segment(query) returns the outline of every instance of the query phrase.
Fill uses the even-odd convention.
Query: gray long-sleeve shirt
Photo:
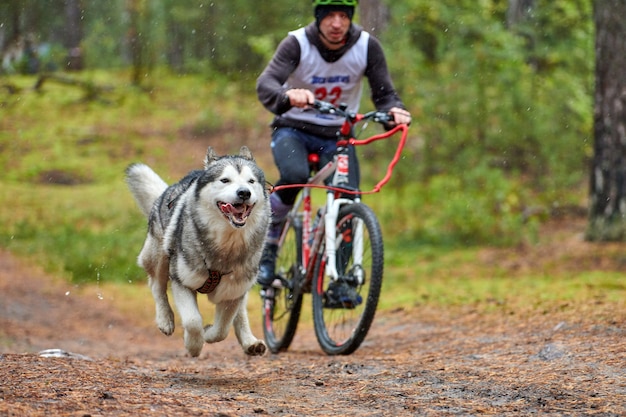
[[[272,127],[296,127],[317,135],[331,137],[335,136],[337,128],[332,128],[292,121],[281,115],[291,108],[284,84],[288,78],[299,65],[301,52],[300,45],[295,37],[290,35],[283,39],[279,45],[272,59],[257,80],[257,94],[260,101],[267,109],[276,115]],[[367,63],[364,75],[368,80],[372,94],[371,100],[378,111],[387,111],[394,107],[405,108],[394,87],[390,77],[384,53],[380,42],[374,37],[370,35],[367,51]],[[355,44],[362,30],[360,26],[352,24],[347,37],[346,44],[337,50],[329,50],[323,45],[316,25],[314,21],[306,27],[306,36],[310,43],[318,49],[323,59],[328,62],[334,62],[341,58],[345,52]]]

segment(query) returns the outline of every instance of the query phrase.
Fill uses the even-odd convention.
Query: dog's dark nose
[[[249,189],[247,188],[242,187],[237,190],[237,195],[240,199],[244,201],[249,199],[251,197],[251,193]]]

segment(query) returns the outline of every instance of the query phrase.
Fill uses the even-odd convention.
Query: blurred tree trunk
[[[167,46],[167,58],[169,66],[173,68],[176,71],[182,71],[184,64],[184,29],[179,22],[174,19],[171,13],[166,16]]]
[[[143,69],[144,65],[143,60],[143,53],[142,32],[140,26],[141,13],[143,9],[144,1],[142,0],[127,0],[126,7],[129,19],[129,26],[127,34],[127,42],[129,46],[132,69],[131,81],[133,85],[140,85],[143,73]]]
[[[0,10],[3,14],[0,17],[0,52],[4,52],[14,46],[23,43],[25,34],[31,28],[26,28],[24,27],[27,20],[26,11],[29,4],[24,4],[19,0],[1,0],[5,3],[1,4],[2,8]],[[0,64],[3,57],[0,56]]]
[[[16,41],[20,36],[22,32],[20,25],[21,6],[17,0],[9,0],[5,7],[7,7],[9,16],[7,16],[7,22],[9,25],[10,31],[7,35],[4,45],[0,45],[2,47]],[[6,28],[6,24],[2,24],[4,30]]]
[[[626,0],[604,0],[594,2],[594,18],[596,29],[595,51],[596,55],[594,123],[594,151],[590,179],[590,202],[589,223],[587,231],[587,239],[597,241],[613,241],[626,239],[626,53]]]
[[[507,21],[507,25],[509,28],[513,27],[523,21],[530,13],[534,5],[534,0],[509,0],[508,5],[506,16]]]
[[[377,37],[385,30],[389,21],[390,15],[388,7],[380,0],[361,0],[359,3],[360,23],[366,31]]]
[[[81,44],[83,36],[82,17],[83,11],[81,3],[81,0],[65,0],[65,43],[68,53],[66,61],[66,69],[77,71],[83,69],[83,57],[81,48]]]

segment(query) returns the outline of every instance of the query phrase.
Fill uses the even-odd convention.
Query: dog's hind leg
[[[192,357],[196,357],[200,355],[204,342],[203,334],[202,319],[198,308],[196,292],[186,287],[177,281],[172,280],[172,292],[177,310],[178,310],[184,330],[184,343],[187,351]]]
[[[247,312],[247,293],[240,304],[234,319],[233,325],[236,336],[245,353],[251,356],[262,356],[266,351],[266,346],[264,342],[256,338],[252,333],[249,323]]]
[[[169,263],[165,261],[160,261],[154,274],[150,276],[149,282],[152,294],[155,302],[156,318],[156,323],[161,332],[166,335],[169,336],[173,334],[175,327],[174,314],[169,302],[167,294],[167,287],[169,279]]]
[[[138,260],[138,264],[145,269],[149,277],[149,284],[155,303],[156,323],[161,332],[168,336],[172,334],[175,328],[174,315],[169,302],[167,294],[167,287],[169,279],[169,262],[166,257],[161,254],[159,247],[159,241],[149,234],[139,255]]]

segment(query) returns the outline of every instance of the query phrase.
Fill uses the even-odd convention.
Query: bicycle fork
[[[354,200],[343,198],[339,198],[335,199],[333,193],[328,193],[327,202],[328,209],[325,218],[325,237],[327,261],[325,267],[325,274],[330,277],[332,281],[337,281],[340,277],[336,267],[337,255],[337,246],[341,237],[337,236],[336,226],[338,217],[339,210],[343,204],[353,204]],[[352,226],[352,255],[353,265],[358,266],[362,265],[363,259],[363,225],[361,219],[353,219]],[[362,268],[355,268],[352,272],[354,277],[359,285],[363,284],[364,276]]]
[[[293,222],[295,227],[301,230],[300,237],[302,244],[300,250],[300,265],[304,267],[308,280],[313,272],[311,262],[316,255],[317,245],[309,243],[316,240],[318,231],[313,232],[311,221],[311,201],[310,190],[305,189],[297,199],[286,220],[280,240],[279,246],[281,246],[289,227],[288,223]],[[337,267],[337,247],[342,237],[337,235],[336,225],[340,208],[344,205],[357,203],[358,200],[343,198],[336,198],[333,192],[327,193],[326,209],[323,217],[324,225],[324,236],[326,261],[325,266],[325,274],[333,281],[337,281],[340,277]],[[351,226],[352,240],[352,258],[354,267],[350,275],[356,280],[356,284],[361,285],[364,281],[364,273],[361,267],[363,260],[363,230],[364,226],[362,220],[354,218]],[[304,216],[300,211],[300,206],[304,206]]]

